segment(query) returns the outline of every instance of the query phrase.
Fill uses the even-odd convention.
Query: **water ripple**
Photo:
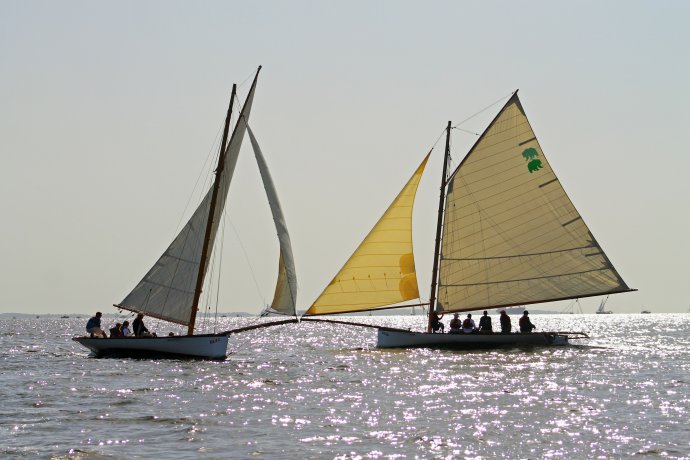
[[[311,323],[254,331],[231,338],[229,358],[225,362],[108,360],[88,359],[84,350],[69,340],[69,332],[56,336],[48,331],[81,331],[83,320],[0,320],[0,399],[0,455],[9,458],[58,458],[73,459],[157,457],[176,458],[577,458],[690,458],[690,353],[690,315],[540,315],[533,318],[541,328],[587,331],[594,339],[571,347],[469,351],[417,350],[381,350],[374,348],[375,332],[369,329]],[[425,323],[422,317],[371,317],[357,320],[420,330]],[[254,319],[228,318],[222,329],[236,327]]]

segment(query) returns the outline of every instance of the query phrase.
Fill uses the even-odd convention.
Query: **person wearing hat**
[[[459,319],[459,314],[455,313],[453,318],[450,322],[449,324],[450,328],[449,333],[452,334],[457,334],[461,332],[461,326],[462,328],[461,322]]]
[[[533,329],[537,328],[536,327],[531,321],[528,316],[528,311],[525,310],[522,317],[520,318],[519,322],[520,332],[523,333],[531,333]]]

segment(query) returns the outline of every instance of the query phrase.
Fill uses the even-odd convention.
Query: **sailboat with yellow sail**
[[[616,270],[570,200],[547,160],[526,116],[516,91],[505,104],[454,171],[448,174],[452,124],[448,121],[438,213],[427,330],[420,332],[378,327],[378,347],[461,347],[515,345],[564,345],[571,338],[584,338],[586,333],[571,332],[442,334],[432,332],[432,314],[477,311],[632,291]],[[318,320],[314,316],[408,307],[406,303],[419,297],[412,243],[412,212],[416,191],[429,155],[427,155],[400,193],[349,259],[303,316],[303,320]]]

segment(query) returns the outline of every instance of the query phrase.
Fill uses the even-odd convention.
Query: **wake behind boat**
[[[233,85],[231,99],[227,114],[213,184],[189,220],[167,249],[143,278],[124,300],[114,306],[120,309],[143,313],[151,317],[186,326],[188,334],[183,336],[102,338],[76,337],[72,339],[88,348],[98,357],[106,356],[153,357],[181,357],[211,359],[224,359],[227,353],[228,335],[240,331],[236,330],[212,334],[195,334],[195,324],[205,280],[230,186],[245,132],[249,133],[276,227],[280,246],[280,254],[277,285],[271,307],[273,311],[287,315],[294,315],[297,286],[290,239],[275,188],[261,151],[248,123],[260,68],[259,66],[229,140],[228,139],[237,85]],[[263,327],[297,321],[293,319],[262,324]]]
[[[615,269],[571,202],[547,161],[515,92],[505,104],[452,174],[448,175],[452,123],[448,121],[438,212],[427,331],[417,332],[380,328],[377,341],[378,347],[442,347],[452,348],[512,345],[565,345],[570,338],[587,338],[586,333],[556,332],[494,334],[433,334],[434,314],[487,310],[632,291]],[[412,306],[404,303],[419,298],[412,244],[412,208],[418,184],[428,158],[428,154],[398,196],[343,267],[305,313],[306,317]]]

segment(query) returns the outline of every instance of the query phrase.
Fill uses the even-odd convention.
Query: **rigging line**
[[[479,115],[492,107],[496,105],[508,97],[512,96],[515,92],[511,92],[509,95],[503,96],[502,97],[478,112],[465,119],[453,126],[452,127],[452,128],[456,128],[463,124]]]
[[[250,273],[254,282],[257,293],[262,300],[262,304],[266,304],[265,297],[262,295],[260,287],[256,277],[245,247],[236,228],[232,222],[232,221],[228,219],[231,227],[237,238],[243,253],[246,262],[249,268]]]
[[[216,291],[215,310],[215,316],[217,320],[218,314],[217,316],[218,310],[219,300],[221,285],[221,273],[222,267],[223,253],[226,223],[226,219],[223,219],[221,229],[221,233],[220,246],[218,266],[217,285]],[[216,333],[217,321],[216,319],[213,328],[213,332]]]
[[[208,165],[211,160],[215,158],[215,154],[214,153],[221,133],[224,126],[224,120],[219,127],[212,144],[210,147],[203,165],[198,174],[196,180],[181,214],[174,233],[173,238],[178,232],[189,207],[193,197],[196,195],[200,181],[205,172],[208,176]]]
[[[435,141],[432,145],[431,150],[433,150],[446,133],[446,128],[444,128],[440,133],[436,140]]]
[[[245,329],[250,330],[256,328],[254,329],[259,329],[261,324],[258,320],[262,318],[257,317],[256,319],[249,324],[249,326],[245,326],[244,328],[239,328],[241,329]],[[241,340],[239,349],[243,350],[247,348],[246,346],[251,340],[251,335],[247,334],[245,334],[243,340]],[[255,328],[254,326],[260,326]]]
[[[237,86],[238,89],[242,87],[246,82],[254,76],[256,72],[255,71],[251,71],[248,76],[238,85]]]
[[[456,127],[452,127],[452,129],[456,129],[456,130],[460,131],[477,136],[480,136],[480,133],[470,130],[462,128]]]
[[[197,310],[198,311],[195,329],[199,331],[205,331],[207,327],[208,313],[210,306],[215,275],[217,254],[214,247],[208,259],[207,268],[205,273],[204,286],[200,297],[198,301]]]
[[[205,327],[209,328],[210,319],[209,315],[213,304],[213,291],[215,290],[216,295],[215,306],[215,316],[216,320],[213,327],[214,333],[217,326],[217,315],[221,282],[221,275],[223,252],[224,243],[225,213],[220,226],[220,249],[214,244],[213,253],[213,259],[211,263],[211,271],[209,274],[208,287],[208,291],[205,297],[205,308],[204,315]]]

